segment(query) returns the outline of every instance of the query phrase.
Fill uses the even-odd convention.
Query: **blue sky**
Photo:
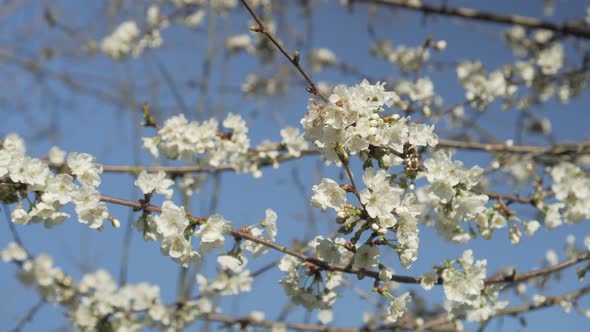
[[[68,151],[86,152],[96,156],[100,163],[118,165],[140,163],[148,166],[156,162],[143,151],[137,152],[141,136],[154,136],[154,129],[137,127],[140,119],[136,108],[125,105],[115,106],[67,88],[50,77],[33,76],[7,63],[0,63],[1,70],[18,74],[2,94],[3,134],[16,131],[27,140],[29,155],[41,157],[55,144]],[[370,17],[364,5],[355,5],[352,11],[335,5],[336,1],[327,1],[317,6],[311,19],[313,28],[308,47],[327,47],[334,51],[340,59],[353,64],[372,77],[394,79],[400,75],[389,63],[369,57],[368,23],[374,24],[376,37],[390,39],[394,45],[419,46],[428,35],[448,41],[447,51],[430,55],[436,61],[480,59],[490,71],[515,60],[501,40],[502,25],[469,23],[443,18],[428,18],[406,11],[381,10]],[[70,57],[70,52],[82,46],[56,29],[42,28],[34,38],[20,40],[11,51],[21,59],[31,59],[45,47],[53,47],[59,56],[42,63],[47,69],[66,72],[83,79],[84,84],[117,91],[118,86],[127,87],[126,95],[155,106],[158,115],[164,118],[182,111],[162,77],[161,66],[170,73],[183,100],[191,111],[187,118],[196,119],[194,111],[199,92],[187,85],[186,80],[202,80],[202,64],[207,46],[207,22],[198,30],[173,26],[164,32],[164,47],[145,55],[148,60],[137,59],[115,64],[100,53],[84,60]],[[311,187],[322,176],[336,177],[339,172],[334,167],[318,168],[321,163],[316,155],[284,164],[278,169],[265,169],[262,179],[254,179],[249,175],[224,174],[221,179],[220,199],[216,210],[237,227],[255,223],[264,218],[265,208],[273,208],[279,215],[277,243],[290,245],[294,239],[302,240],[305,234]],[[205,103],[206,112],[240,113],[249,120],[251,140],[255,145],[265,138],[280,141],[279,128],[286,125],[297,126],[306,109],[308,94],[300,87],[291,87],[287,97],[277,97],[261,102],[248,99],[235,92],[248,72],[259,70],[274,75],[278,67],[264,67],[248,54],[226,60],[221,49],[216,47],[217,53],[212,64],[211,88]],[[111,205],[110,213],[122,221],[123,226],[119,231],[106,226],[104,232],[93,231],[71,219],[50,231],[36,225],[16,227],[31,253],[47,252],[54,257],[55,264],[79,279],[85,269],[105,268],[118,278],[124,233],[130,209]],[[562,250],[567,234],[575,234],[579,242],[588,232],[588,225],[584,223],[576,226],[567,225],[550,232],[542,230],[532,239],[526,238],[517,246],[510,245],[506,232],[499,232],[492,241],[476,240],[466,245],[452,245],[438,238],[432,229],[421,227],[421,244],[418,261],[406,272],[395,259],[388,259],[395,271],[402,274],[419,275],[448,258],[458,258],[465,249],[472,248],[476,259],[487,258],[490,273],[501,266],[517,266],[520,272],[537,268],[547,249]],[[155,243],[146,243],[134,231],[129,268],[129,282],[147,281],[160,285],[164,299],[174,300],[179,267],[161,254]],[[277,281],[282,274],[277,270],[262,275],[253,285],[253,292],[223,301],[224,314],[244,315],[254,310],[266,311],[268,320],[275,318],[287,300]],[[116,24],[129,17],[139,17],[141,11],[127,8],[124,14],[110,21],[102,18],[105,10],[101,2],[64,1],[55,6],[61,21],[79,29],[85,37],[100,40],[110,29],[108,23]],[[559,142],[587,139],[589,95],[585,94],[566,105],[551,102],[534,111],[553,120],[554,133]],[[5,300],[0,305],[0,327],[13,328],[16,318],[38,301],[35,292],[20,285],[15,278],[16,266],[0,265],[0,292]],[[520,327],[517,319],[509,318],[494,323],[489,329],[505,330],[552,331],[559,329],[582,331],[588,320],[576,314],[564,315],[558,307],[527,314],[527,328]],[[451,1],[451,5],[474,7],[494,12],[543,17],[541,2],[520,1]],[[345,291],[335,306],[335,326],[359,326],[365,306],[351,291]],[[515,111],[502,112],[495,103],[480,122],[501,140],[513,138]],[[444,106],[464,100],[464,94],[452,69],[428,73],[435,83],[435,91],[444,98]],[[104,194],[134,200],[139,198],[131,176],[123,174],[105,174],[100,189]],[[25,331],[56,330],[65,324],[61,309],[46,304]],[[231,14],[218,18],[218,35],[247,33],[250,18],[239,8]],[[556,1],[555,15],[545,19],[557,22],[586,15],[583,1]],[[27,5],[12,16],[5,25],[16,30],[38,21],[42,12],[38,5]],[[357,84],[360,78],[329,69],[313,75],[314,79],[343,84]],[[192,196],[192,211],[197,215],[208,214],[212,189],[211,181],[203,191]],[[568,269],[560,283],[554,283],[546,293],[558,295],[584,285],[575,281],[574,269]],[[283,13],[282,24],[289,24],[303,38],[305,26],[300,9]],[[318,233],[325,235],[336,228],[333,216],[313,211]],[[433,303],[440,303],[444,296],[441,288],[428,293],[417,287],[410,287]],[[252,271],[281,256],[276,253],[270,253],[257,260],[250,259]],[[463,159],[468,166],[488,159],[484,154],[468,154]],[[0,246],[4,247],[12,239],[5,224],[0,234]],[[212,257],[205,260],[204,269],[210,277],[215,265]],[[294,173],[303,182],[305,191],[303,196],[294,185]],[[299,321],[305,315],[298,309],[288,320]],[[356,284],[368,293],[372,285],[366,280]],[[287,48],[294,50],[295,41],[284,38]],[[49,129],[55,129],[58,135],[41,135]],[[219,86],[228,85],[228,94],[221,94]],[[543,143],[537,139],[529,138],[526,143]],[[54,47],[66,43],[67,48]],[[581,301],[589,308],[590,301]]]

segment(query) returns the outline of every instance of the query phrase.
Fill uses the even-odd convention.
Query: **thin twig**
[[[39,310],[46,302],[42,299],[37,303],[37,304],[30,308],[25,316],[21,319],[19,321],[17,325],[13,330],[12,328],[12,332],[18,332],[22,331],[25,325],[33,320],[36,314]]]
[[[300,64],[300,56],[297,54],[291,55],[276,39],[272,34],[268,32],[263,22],[246,0],[241,0],[242,3],[247,10],[258,25],[258,27],[254,27],[253,31],[264,34],[277,48],[289,61],[297,70],[309,84],[307,91],[313,94],[318,96],[326,102],[329,102],[327,98],[319,92],[317,86],[311,77]]]

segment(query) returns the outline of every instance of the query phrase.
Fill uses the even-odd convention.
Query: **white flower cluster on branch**
[[[54,173],[44,161],[26,156],[25,151],[25,145],[22,139],[16,135],[10,134],[3,139],[0,151],[0,180],[3,184],[0,198],[6,203],[18,203],[11,215],[12,222],[19,224],[24,224],[44,222],[45,227],[52,227],[62,223],[71,216],[61,210],[66,204],[73,203],[80,223],[87,224],[90,228],[97,229],[102,228],[103,223],[109,216],[106,204],[100,201],[100,193],[96,188],[101,182],[102,166],[95,163],[95,158],[89,154],[72,152],[67,156],[66,163],[59,173]],[[64,156],[64,152],[56,154]],[[31,201],[30,193],[34,194]],[[53,158],[57,161],[64,161]]]
[[[280,155],[281,145],[287,150],[287,156],[299,157],[308,146],[299,130],[295,128],[283,128],[280,133],[283,139],[281,144],[274,144],[269,141],[263,141],[257,150],[251,151],[250,146],[250,140],[247,135],[249,130],[244,119],[239,115],[230,113],[222,123],[229,131],[225,132],[219,131],[219,122],[215,119],[207,120],[201,123],[196,121],[189,122],[182,114],[169,118],[159,130],[156,137],[143,137],[144,146],[155,159],[162,154],[164,158],[182,160],[199,164],[212,171],[222,168],[231,168],[239,172],[249,172],[257,177],[261,176],[258,164],[269,161],[275,163]]]
[[[155,328],[161,330],[176,330],[184,328],[204,314],[219,311],[207,297],[183,302],[181,306],[164,304],[161,300],[159,286],[144,282],[137,284],[128,284],[119,288],[108,271],[102,270],[85,274],[78,283],[70,276],[65,274],[62,270],[54,266],[52,258],[46,254],[41,254],[34,258],[27,255],[23,248],[12,242],[6,249],[0,251],[5,262],[14,262],[20,266],[18,276],[22,283],[30,287],[35,287],[40,296],[46,301],[61,306],[68,311],[67,316],[76,330],[81,331],[114,330],[114,331],[129,330],[135,331],[145,328]]]

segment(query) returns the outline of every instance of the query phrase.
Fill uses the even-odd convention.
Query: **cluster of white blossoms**
[[[387,40],[373,42],[371,51],[374,56],[378,58],[383,58],[394,64],[404,73],[419,73],[421,68],[429,59],[429,46],[439,51],[443,50],[446,45],[445,41],[429,42],[421,47],[410,48],[402,45],[393,50],[391,41]],[[430,78],[426,77],[415,78],[417,79],[400,79],[395,82],[395,91],[399,97],[394,102],[392,105],[404,111],[419,111],[425,114],[430,114],[430,108],[432,104],[438,105],[442,103],[442,98],[434,93],[434,85]]]
[[[141,55],[146,48],[156,48],[161,46],[163,42],[160,30],[168,26],[168,21],[160,15],[159,7],[152,5],[147,9],[145,26],[141,29],[135,21],[126,21],[122,23],[109,35],[102,40],[100,46],[100,50],[107,55],[116,60],[126,59],[130,54],[136,57]]]
[[[465,96],[472,106],[482,109],[486,107],[499,98],[509,99],[515,94],[518,88],[517,85],[510,83],[506,78],[504,73],[500,70],[494,71],[486,74],[483,65],[479,62],[466,61],[457,66],[457,75],[460,82],[466,90]]]
[[[121,59],[131,54],[136,45],[137,39],[140,35],[140,30],[135,21],[127,21],[122,23],[109,35],[103,39],[100,46],[102,52],[108,55],[114,59]]]
[[[225,38],[225,47],[228,53],[232,55],[242,52],[253,52],[252,40],[250,35],[244,34],[238,34],[240,35],[235,35]]]
[[[320,48],[318,49],[314,49],[309,52],[308,57],[308,61],[309,67],[312,72],[318,72],[323,70],[327,67],[337,64],[337,58],[335,54],[330,50],[326,48]]]
[[[531,160],[525,159],[520,160],[514,160],[502,169],[502,171],[510,175],[513,179],[514,184],[521,186],[528,184],[533,182],[536,175],[535,168],[535,163]],[[502,164],[498,163],[493,163],[492,166],[497,169]]]
[[[545,215],[545,228],[552,229],[562,224],[562,218],[567,223],[578,223],[590,218],[590,176],[577,165],[567,162],[562,162],[552,168],[550,173],[553,180],[551,188],[558,202],[539,206]]]
[[[154,216],[145,212],[135,223],[135,227],[142,232],[145,240],[161,242],[161,254],[171,257],[175,261],[186,268],[191,261],[199,264],[202,256],[216,248],[223,248],[225,244],[225,237],[231,230],[231,223],[218,214],[213,215],[205,219],[197,219],[188,215],[183,206],[177,206],[171,201],[167,200],[162,203],[161,214]],[[165,194],[169,199],[172,195],[172,189],[168,188],[175,182],[166,178],[162,171],[156,174],[150,174],[142,171],[135,183],[147,196],[156,193]],[[249,233],[254,236],[269,241],[274,241],[277,233],[276,221],[278,217],[273,210],[267,209],[265,219],[259,223],[249,227]],[[250,241],[242,241],[239,249],[252,253],[255,258],[269,250],[266,246]],[[245,256],[238,252],[235,256],[227,255],[225,259],[219,262],[224,267],[236,272],[242,264],[236,264],[236,260],[245,260]],[[193,235],[200,239],[200,251],[194,250],[192,244]],[[219,282],[213,287],[219,289]],[[246,261],[240,261],[245,265]]]
[[[428,61],[430,56],[429,49],[422,47],[408,47],[400,44],[395,50],[392,47],[392,42],[389,40],[377,40],[379,41],[374,41],[371,47],[371,52],[375,57],[385,59],[399,67],[402,72],[411,72],[415,71]]]
[[[283,82],[275,77],[267,77],[251,73],[246,76],[245,81],[241,86],[241,91],[248,97],[260,97],[267,96],[284,95],[287,88]]]
[[[395,297],[391,300],[387,310],[387,314],[384,320],[384,322],[389,324],[396,323],[405,313],[407,309],[407,305],[411,302],[412,298],[410,293],[406,292],[399,296]]]
[[[470,169],[465,169],[461,161],[451,160],[451,152],[439,150],[423,163],[426,171],[419,173],[426,178],[429,183],[419,197],[424,206],[425,210],[432,210],[436,219],[435,226],[438,233],[446,239],[461,243],[465,243],[471,239],[470,233],[461,227],[464,222],[478,218],[478,225],[484,222],[487,226],[490,218],[487,214],[486,204],[489,198],[485,195],[475,193],[471,190],[480,182],[483,171],[480,167],[475,166]]]
[[[332,307],[338,295],[336,290],[344,281],[344,276],[341,272],[323,271],[314,267],[309,267],[302,261],[295,257],[286,254],[280,261],[278,268],[287,274],[279,281],[285,292],[290,298],[291,302],[298,305],[301,305],[309,311],[318,309],[318,319],[325,324],[333,320]],[[318,239],[314,239],[309,245],[313,247],[313,243]]]
[[[206,173],[185,173],[181,178],[176,181],[177,186],[181,190],[183,194],[189,197],[193,195],[195,192],[199,192],[207,182],[208,177]]]
[[[94,162],[94,157],[84,153],[70,153],[64,163],[65,152],[56,148],[52,148],[51,161],[58,165],[57,170],[64,173],[55,173],[51,170],[46,162],[36,158],[27,157],[25,153],[26,149],[23,140],[15,134],[10,134],[3,139],[0,151],[0,180],[3,185],[0,194],[0,199],[6,203],[18,203],[11,215],[12,222],[20,224],[38,223],[44,221],[45,227],[52,227],[62,223],[71,216],[60,210],[68,203],[74,202],[79,222],[85,224],[94,229],[101,228],[104,220],[109,217],[107,208],[105,203],[100,201],[100,193],[95,189],[101,183],[100,176],[103,167]],[[33,201],[28,197],[31,192],[35,194]],[[27,202],[29,207],[24,207]],[[119,223],[114,223],[117,228]],[[58,166],[62,164],[66,167]]]
[[[379,264],[379,252],[377,246],[362,245],[354,246],[341,237],[337,237],[333,239],[317,236],[307,244],[312,251],[313,256],[328,264],[347,266],[352,266],[365,269],[375,268],[379,265],[379,280],[381,285],[380,292],[391,301],[384,318],[384,323],[394,323],[406,312],[406,305],[412,300],[408,292],[397,297],[390,294],[398,288],[399,284],[391,280],[394,271]],[[333,320],[332,307],[336,298],[336,289],[345,282],[345,275],[339,272],[329,271],[311,267],[293,256],[286,255],[280,261],[279,268],[287,275],[279,281],[283,286],[286,294],[290,296],[292,302],[303,306],[308,310],[318,309],[318,319],[325,324]]]
[[[244,263],[237,264],[234,262],[225,261],[224,263],[226,268],[218,273],[214,279],[210,280],[206,279],[203,275],[197,274],[196,279],[199,286],[199,291],[202,296],[208,297],[212,297],[216,295],[226,296],[231,295],[236,295],[243,292],[250,292],[253,279],[249,270],[243,270]],[[219,256],[225,258],[228,256]]]
[[[438,142],[438,138],[433,132],[433,127],[423,124],[407,124],[409,118],[396,115],[381,118],[380,113],[384,111],[384,106],[389,107],[400,99],[394,91],[386,91],[384,87],[385,83],[378,83],[374,85],[365,80],[352,88],[341,85],[336,87],[326,103],[311,99],[308,105],[308,112],[301,122],[305,131],[305,138],[314,142],[328,161],[340,161],[340,157],[346,158],[350,154],[359,154],[365,160],[371,156],[371,148],[382,149],[382,160],[393,166],[403,162],[395,155],[402,153],[405,142],[415,146],[435,146]]]
[[[344,234],[357,230],[352,240],[356,243],[364,231],[370,231],[384,237],[389,230],[397,234],[397,243],[396,250],[404,267],[409,267],[417,258],[417,252],[419,243],[417,223],[417,217],[421,211],[414,194],[395,187],[390,184],[391,178],[383,169],[376,171],[372,168],[366,168],[363,180],[367,186],[359,194],[362,208],[366,211],[366,215],[358,209],[346,203],[346,191],[339,186],[336,182],[330,179],[323,179],[320,184],[313,187],[314,194],[311,201],[313,205],[324,210],[329,207],[335,209],[342,224],[341,230]],[[377,266],[379,250],[377,246],[361,245],[354,255],[354,265],[361,268],[371,268]]]
[[[242,240],[239,246],[234,246],[232,250],[226,254],[218,256],[217,261],[223,269],[213,279],[209,280],[201,274],[197,274],[196,278],[199,285],[201,296],[212,297],[216,295],[236,295],[242,292],[250,292],[253,279],[249,270],[245,269],[248,261],[243,251],[250,252],[255,258],[266,252],[269,249],[265,246],[255,242]],[[267,208],[265,219],[258,223],[247,227],[247,232],[251,235],[271,242],[275,240],[277,232],[276,222],[277,216],[273,210]],[[225,234],[229,229],[229,224],[220,223],[219,217],[210,225],[211,229],[201,229],[196,232],[201,236],[201,244],[205,240],[211,243],[216,243],[217,248],[224,245],[219,242],[219,238],[213,239],[213,233],[217,230]],[[204,249],[202,244],[201,249],[205,252],[209,251],[209,248]]]
[[[144,138],[144,144],[154,157],[158,157],[160,151],[168,159],[182,159],[190,162],[199,155],[206,153],[203,164],[216,168],[222,166],[230,166],[238,170],[245,171],[245,156],[250,146],[250,141],[247,136],[248,130],[245,122],[241,116],[230,113],[223,122],[223,126],[231,130],[229,137],[219,137],[219,123],[215,118],[200,123],[196,121],[188,122],[183,114],[169,118],[158,132],[158,136],[151,138]]]
[[[566,103],[572,98],[582,93],[588,84],[588,78],[584,70],[560,71],[566,63],[564,46],[560,43],[560,39],[553,32],[546,30],[536,30],[532,33],[528,33],[525,29],[516,25],[505,32],[505,40],[514,53],[522,59],[511,65],[505,66],[508,76],[515,78],[520,77],[527,87],[531,88],[531,93],[516,103],[517,107],[521,109],[529,108],[539,102],[545,102],[554,95],[561,103]]]
[[[378,239],[375,243],[358,246],[355,256],[355,265],[364,268],[377,266],[378,245],[394,245],[403,266],[408,267],[416,260],[419,242],[417,223],[417,217],[421,211],[413,192],[414,186],[407,184],[417,175],[418,163],[415,147],[435,146],[438,142],[438,138],[433,132],[433,127],[427,125],[409,123],[409,117],[400,118],[398,115],[380,116],[385,106],[389,106],[398,100],[397,93],[385,91],[384,84],[371,85],[366,80],[354,87],[337,86],[326,104],[311,100],[309,104],[309,112],[302,121],[307,139],[313,140],[327,160],[348,163],[349,155],[358,155],[364,163],[363,181],[367,188],[358,191],[360,207],[356,207],[347,202],[347,189],[333,180],[326,178],[312,188],[313,192],[311,203],[325,211],[329,208],[334,209],[342,226],[339,230],[346,234],[355,232],[352,242],[356,245],[365,231],[373,232]],[[389,174],[386,170],[403,163],[405,167],[402,174]],[[396,244],[391,244],[384,237],[390,231],[396,234]],[[374,159],[379,165],[380,169],[373,168]],[[355,190],[348,188],[348,192]]]
[[[131,55],[135,57],[140,56],[147,48],[159,48],[163,43],[162,30],[166,28],[170,25],[169,17],[161,14],[160,6],[153,4],[147,8],[143,26],[140,27],[137,22],[131,20],[123,22],[109,35],[103,38],[100,44],[100,51],[109,56],[115,60],[122,60]],[[206,11],[194,5],[207,5],[203,2],[177,1],[172,1],[177,8],[170,17],[180,24],[190,27],[197,26],[203,21]],[[223,10],[223,1],[217,1],[213,3],[220,3],[220,7],[213,6],[217,10]],[[235,7],[235,0],[234,3],[231,7]]]
[[[219,122],[215,119],[207,120],[201,123],[197,121],[189,121],[181,114],[167,119],[159,130],[156,137],[143,137],[144,146],[155,159],[161,154],[168,159],[180,159],[196,163],[204,168],[216,169],[230,167],[239,172],[250,172],[256,176],[260,176],[259,163],[267,161],[263,160],[269,158],[276,162],[281,146],[266,141],[255,151],[250,150],[250,140],[248,136],[248,128],[242,116],[230,113],[221,124],[230,131],[225,133],[219,130]],[[284,128],[280,133],[283,139],[281,143],[288,154],[297,157],[308,147],[303,135],[296,128]]]
[[[267,209],[265,219],[258,224],[249,226],[248,229],[250,234],[258,238],[264,239],[268,241],[274,242],[276,238],[277,232],[277,228],[276,224],[277,218],[277,214],[271,209]],[[241,241],[240,247],[242,250],[250,252],[254,257],[258,257],[268,251],[268,247],[261,244],[250,241]]]
[[[35,288],[43,300],[56,304],[65,303],[69,303],[76,294],[76,292],[70,288],[74,283],[72,278],[63,273],[63,271],[53,265],[53,260],[48,254],[41,254],[36,257],[30,257],[24,248],[14,242],[10,242],[6,248],[0,251],[0,256],[5,263],[15,263],[20,267],[17,276],[23,285]]]
[[[162,212],[156,216],[144,213],[134,225],[143,233],[145,240],[154,241],[159,241],[161,244],[161,251],[163,255],[170,256],[173,260],[186,267],[192,260],[196,263],[200,262],[201,254],[193,249],[192,244],[192,236],[200,238],[200,252],[204,254],[216,248],[222,248],[225,243],[225,237],[231,229],[229,221],[225,220],[222,216],[215,214],[203,221],[194,220],[190,221],[183,206],[177,206],[171,201],[164,201],[162,205]]]
[[[298,128],[291,127],[288,127],[281,129],[280,134],[282,138],[282,144],[286,147],[289,154],[294,157],[299,157],[302,151],[308,149],[308,144],[303,135]]]
[[[438,105],[442,102],[441,98],[434,93],[434,86],[431,80],[427,77],[416,79],[415,81],[403,79],[398,81],[395,86],[395,90],[401,99],[393,105],[405,111],[407,110],[420,111],[425,114],[430,114],[430,107],[433,103]]]
[[[429,58],[429,49],[421,47],[417,47],[413,48],[400,45],[388,55],[388,60],[393,63],[394,63],[403,71],[408,72],[415,71],[416,69],[421,67],[423,63],[427,62]]]
[[[480,301],[480,297],[481,293],[484,288],[484,280],[486,276],[486,267],[487,263],[486,259],[477,261],[474,266],[474,260],[472,250],[466,250],[463,254],[462,258],[455,261],[462,268],[458,269],[452,266],[447,267],[442,271],[443,286],[446,298],[451,301],[468,305],[478,305]]]
[[[310,243],[310,247],[313,248],[316,256],[323,261],[330,264],[340,264],[349,265],[353,260],[354,253],[346,247],[346,239],[339,237],[332,239],[321,236],[316,236]],[[356,262],[360,264],[362,268],[372,264],[363,262]],[[376,258],[376,255],[371,256],[367,260]]]
[[[518,56],[533,58],[535,63],[541,71],[541,73],[546,75],[550,74],[554,74],[563,66],[565,53],[563,46],[556,40],[553,32],[546,30],[536,30],[530,37],[522,26],[514,26],[506,31],[504,35],[507,43]]]
[[[451,314],[458,313],[463,310],[467,310],[467,319],[473,321],[485,321],[498,310],[503,308],[509,303],[506,301],[497,301],[496,298],[499,294],[496,288],[485,287],[486,270],[487,260],[482,260],[474,261],[472,250],[465,250],[461,259],[447,262],[441,273],[444,291],[446,299],[454,303]]]
[[[562,45],[558,43],[555,43],[550,46],[540,51],[536,62],[540,69],[543,74],[553,74],[557,73],[562,66],[564,61],[564,50]]]
[[[40,296],[46,301],[61,306],[68,311],[67,316],[77,331],[91,331],[104,330],[121,331],[125,330],[136,331],[147,328],[155,328],[161,330],[178,330],[190,324],[201,315],[212,312],[218,312],[209,299],[205,297],[195,300],[185,301],[182,306],[166,305],[161,302],[159,286],[146,283],[130,284],[119,287],[108,272],[104,270],[99,270],[93,273],[85,274],[78,283],[72,277],[65,274],[58,268],[54,266],[52,258],[45,254],[41,254],[34,258],[28,256],[23,247],[11,242],[4,250],[0,250],[0,255],[4,262],[12,262],[19,265],[18,279],[26,286],[35,288]]]
[[[164,171],[160,171],[156,174],[148,173],[144,170],[142,170],[134,184],[141,189],[142,193],[146,195],[150,195],[155,192],[155,193],[162,194],[168,199],[172,198],[173,191],[170,186],[174,185],[174,181],[170,179],[166,178],[166,174]]]

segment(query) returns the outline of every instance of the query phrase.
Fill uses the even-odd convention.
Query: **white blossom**
[[[238,35],[230,36],[225,39],[225,46],[229,54],[233,54],[237,53],[241,51],[245,51],[247,52],[251,50],[252,46],[252,41],[250,36],[246,34],[240,34]]]
[[[308,148],[308,145],[302,133],[300,133],[299,129],[291,127],[286,127],[288,128],[281,129],[280,133],[282,138],[282,142],[287,148],[289,154],[295,157],[299,157],[302,151]]]
[[[550,249],[551,250],[547,250],[545,257],[546,262],[551,266],[557,265],[559,261],[557,253],[554,250]]]
[[[206,223],[200,226],[198,230],[196,230],[195,235],[201,238],[201,243],[200,245],[203,252],[205,253],[215,248],[224,247],[225,235],[228,234],[231,228],[230,226],[230,222],[225,220],[221,215],[215,214],[207,219]]]
[[[142,170],[134,184],[140,188],[144,194],[150,194],[154,191],[159,194],[164,194],[167,199],[169,199],[172,197],[173,191],[170,187],[174,184],[173,180],[166,178],[166,175],[164,171],[160,171],[156,174],[148,173],[144,170]]]
[[[14,242],[10,242],[4,250],[0,250],[0,256],[3,262],[7,262],[18,261],[18,262],[23,261],[27,259],[28,255],[26,251],[23,247],[18,244]]]
[[[188,218],[187,218],[185,210],[183,206],[177,206],[171,201],[164,201],[162,205],[162,211],[159,216],[155,217],[156,230],[161,237],[165,238],[173,236],[182,235],[185,229],[189,224]]]
[[[73,179],[70,175],[62,173],[52,177],[48,178],[47,184],[41,197],[43,202],[50,205],[55,206],[65,205],[73,200],[74,193],[78,190],[77,186],[74,184]]]
[[[101,51],[115,59],[120,59],[129,55],[135,46],[136,40],[140,34],[140,29],[134,21],[127,21],[120,24],[109,36],[105,37],[101,43]]]
[[[500,97],[510,97],[516,92],[517,86],[508,82],[501,71],[495,71],[486,75],[482,64],[478,62],[465,62],[457,65],[457,75],[466,90],[466,96],[473,106],[480,108],[484,108]]]
[[[385,53],[389,61],[396,64],[400,69],[407,72],[412,71],[419,67],[429,59],[429,51],[425,50],[421,47],[410,48],[403,45],[398,46],[394,51],[386,50],[392,46],[383,45],[385,47],[382,52]]]
[[[85,186],[91,186],[95,187],[99,185],[101,181],[99,175],[103,172],[102,166],[95,163],[95,158],[89,154],[72,152],[68,155],[67,159],[67,163],[72,172],[76,177],[77,180]]]
[[[377,246],[361,245],[357,250],[354,256],[354,266],[361,268],[366,268],[366,269],[374,267],[378,264],[379,250]]]
[[[317,240],[317,245],[315,246],[317,257],[324,261],[328,263],[340,264],[345,262],[347,263],[350,259],[353,254],[344,247],[344,239],[340,238],[333,240],[325,238],[321,238]]]
[[[329,207],[336,209],[342,209],[346,203],[346,192],[333,180],[324,177],[319,185],[315,185],[311,188],[314,194],[311,199],[311,202],[313,206],[321,208],[324,211]]]
[[[453,268],[447,268],[443,271],[442,275],[444,292],[448,300],[469,305],[477,305],[480,298],[480,294],[484,287],[484,280],[486,276],[486,260],[480,260],[474,263],[473,255],[471,250],[466,250],[460,260],[461,270]]]
[[[538,55],[536,63],[540,67],[543,74],[555,74],[562,67],[564,59],[564,50],[562,45],[558,43],[555,43],[549,47],[542,50]]]
[[[23,209],[22,205],[19,204],[11,213],[11,219],[13,223],[18,224],[24,224],[28,223],[31,218],[27,212]]]
[[[308,61],[310,69],[314,72],[322,71],[325,67],[336,64],[337,58],[335,54],[331,50],[324,48],[315,49],[311,50],[308,56]]]
[[[400,296],[396,297],[391,301],[389,306],[387,310],[387,315],[385,318],[385,323],[395,323],[404,315],[406,311],[406,307],[411,301],[411,296],[408,291]]]
[[[247,259],[243,256],[239,257],[239,258],[234,256],[228,255],[220,255],[222,256],[218,256],[217,261],[223,268],[226,268],[230,270],[235,273],[238,273],[242,271],[245,267],[247,263]]]
[[[58,147],[57,146],[53,146],[49,151],[48,153],[48,157],[49,161],[53,164],[59,165],[64,163],[65,162],[66,152],[62,150]]]
[[[8,166],[9,175],[12,181],[27,184],[27,189],[31,191],[42,190],[46,185],[47,180],[50,175],[50,172],[47,164],[36,158],[25,157],[23,158],[13,158]]]
[[[436,273],[432,272],[428,272],[428,273],[423,274],[420,280],[420,284],[424,290],[431,290],[434,286],[437,281],[438,281],[438,277]]]
[[[162,254],[169,256],[175,261],[181,264],[182,266],[187,267],[190,261],[195,258],[199,254],[192,250],[192,246],[185,238],[183,234],[177,234],[175,235],[171,235],[166,237],[162,240],[161,249]]]
[[[78,215],[78,219],[80,223],[86,224],[91,228],[96,229],[102,226],[103,221],[108,217],[108,212],[106,204],[100,201],[100,193],[96,190],[90,187],[82,187],[77,192],[73,199],[75,204],[75,209]]]

